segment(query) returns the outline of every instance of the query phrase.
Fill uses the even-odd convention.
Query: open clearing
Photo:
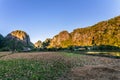
[[[5,53],[1,52],[0,55],[0,80],[120,80],[120,59],[116,59],[104,57],[95,56],[85,55],[76,54],[63,52],[43,52],[25,53],[16,53],[12,54],[4,52]]]

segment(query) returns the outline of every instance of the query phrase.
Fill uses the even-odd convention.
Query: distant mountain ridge
[[[15,30],[17,31],[13,31],[10,33],[3,39],[2,44],[3,49],[8,50],[15,50],[20,51],[27,50],[29,47],[29,50],[32,46],[33,47],[35,46],[31,43],[29,35],[25,32],[20,30]]]
[[[34,45],[31,43],[29,35],[25,32],[20,30],[13,31],[10,33],[5,37],[3,37],[0,33],[0,48],[2,47],[6,49],[10,49],[10,48],[14,47],[18,50],[23,50],[30,47],[42,48],[44,49],[49,48],[66,48],[72,46],[91,46],[95,45],[97,46],[104,45],[108,45],[113,46],[120,47],[120,16],[117,16],[117,17],[104,21],[102,21],[92,26],[91,26],[84,28],[80,28],[73,30],[70,34],[69,32],[64,30],[65,31],[61,31],[59,34],[55,35],[52,39],[47,39],[44,41],[43,42],[39,41],[34,44]]]
[[[117,16],[117,17],[110,19],[109,20],[100,22],[92,26],[84,28],[79,28],[72,31],[74,32],[68,33],[67,31],[63,31],[61,32],[57,35],[53,37],[49,46],[51,48],[56,47],[60,47],[65,48],[71,46],[88,46],[99,45],[97,46],[102,45],[108,45],[120,47],[120,16]]]

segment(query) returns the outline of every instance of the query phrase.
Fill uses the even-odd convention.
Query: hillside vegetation
[[[59,34],[53,37],[53,39],[52,39],[49,47],[61,47],[63,48],[71,46],[89,46],[98,45],[96,46],[103,45],[108,45],[113,46],[120,47],[120,16],[118,16],[109,20],[100,22],[92,26],[91,26],[84,28],[80,28],[73,30],[74,31],[70,33],[66,31],[63,31],[59,33]]]
[[[88,50],[88,47],[93,46],[91,47],[97,46],[97,50],[104,49],[112,50],[119,49],[120,47],[120,16],[118,16],[109,20],[100,22],[92,26],[91,26],[84,28],[79,28],[74,30],[70,33],[67,31],[62,31],[58,34],[56,35],[51,39],[48,38],[44,41],[43,42],[41,41],[40,40],[33,45],[30,40],[30,39],[29,35],[25,32],[20,30],[13,31],[10,33],[5,37],[4,38],[1,34],[0,37],[0,50],[4,51],[5,50],[9,50],[26,51],[30,48],[31,49],[35,48],[40,50],[44,49],[45,50],[49,49],[49,50],[70,48],[78,47],[80,46],[87,47]]]
[[[27,49],[32,47],[33,46],[30,40],[29,36],[26,32],[19,30],[15,30],[17,31],[13,31],[10,33],[5,37],[3,38],[1,35],[0,41],[1,45],[0,43],[1,49],[1,50],[5,51],[3,50],[7,51],[9,50],[13,51],[17,50],[18,51],[23,50],[27,50]]]
[[[1,47],[2,43],[2,42],[4,38],[0,33],[0,49],[2,46]]]

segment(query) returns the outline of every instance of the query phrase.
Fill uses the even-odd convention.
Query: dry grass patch
[[[0,52],[0,57],[6,56],[10,54],[10,52]]]
[[[120,80],[120,65],[119,67],[118,65],[119,69],[117,67],[117,69],[112,67],[115,67],[113,66],[109,67],[107,66],[103,66],[99,65],[101,66],[88,66],[80,67],[72,68],[70,72],[65,76],[68,76],[60,79],[61,80]]]

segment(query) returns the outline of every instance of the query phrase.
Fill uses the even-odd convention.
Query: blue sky
[[[120,15],[120,0],[0,0],[0,33],[4,36],[5,36],[9,33],[14,30],[22,30],[28,33],[30,36],[32,42],[37,42],[35,41],[40,40],[44,41],[47,38],[51,38],[58,33],[63,30],[66,30],[70,32],[74,29],[79,28],[90,26],[95,24],[100,21],[106,20],[114,17]]]

